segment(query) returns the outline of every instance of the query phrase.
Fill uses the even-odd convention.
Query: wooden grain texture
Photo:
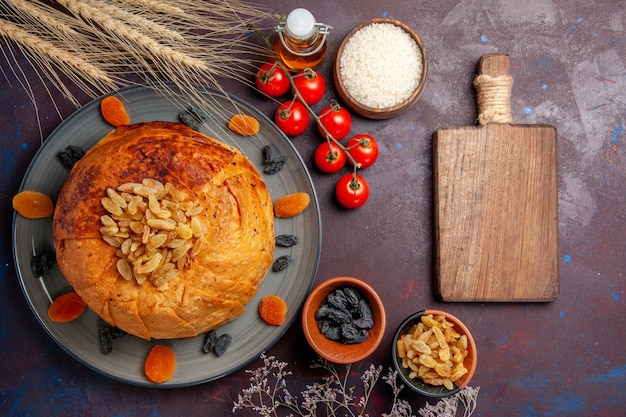
[[[433,136],[433,159],[435,238],[435,286],[438,297],[445,301],[552,301],[558,297],[559,289],[558,265],[557,146],[555,127],[545,125],[522,125],[490,123],[484,126],[476,126],[440,129]],[[482,58],[479,71],[509,72],[506,65],[490,65]]]

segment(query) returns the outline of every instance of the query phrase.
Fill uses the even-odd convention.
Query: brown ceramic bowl
[[[305,336],[312,349],[321,357],[333,363],[344,364],[354,363],[362,360],[374,352],[379,345],[383,337],[386,325],[386,317],[383,303],[372,287],[358,279],[350,277],[336,277],[328,279],[312,290],[304,304],[302,314],[302,325]],[[351,287],[357,290],[369,304],[372,314],[374,325],[369,331],[368,337],[362,343],[346,344],[328,339],[320,332],[315,315],[327,295],[333,290],[346,287]]]
[[[386,119],[394,117],[408,111],[418,100],[424,90],[428,74],[428,64],[426,51],[419,36],[407,25],[397,20],[388,18],[376,18],[364,22],[358,25],[349,32],[340,45],[335,57],[333,75],[336,88],[338,94],[343,101],[351,110],[360,115],[372,119]],[[347,89],[341,76],[340,65],[341,59],[346,45],[352,36],[364,27],[377,23],[388,23],[398,26],[406,32],[414,39],[422,53],[422,72],[420,81],[417,87],[411,95],[403,102],[389,107],[381,108],[371,107],[356,100]],[[393,48],[393,44],[388,47]]]
[[[464,324],[457,318],[451,314],[443,311],[430,309],[420,311],[411,315],[402,322],[396,331],[392,343],[392,359],[395,367],[404,383],[414,391],[426,396],[438,398],[442,398],[454,394],[468,385],[475,372],[477,364],[477,351],[475,342],[470,332]],[[449,390],[443,386],[436,386],[426,383],[418,378],[413,378],[409,377],[410,369],[407,369],[402,366],[402,359],[398,356],[396,344],[402,334],[406,334],[411,328],[415,324],[420,322],[423,315],[430,315],[443,315],[450,322],[454,324],[454,329],[461,335],[466,334],[468,341],[468,354],[463,363],[468,372],[454,383],[453,389]]]

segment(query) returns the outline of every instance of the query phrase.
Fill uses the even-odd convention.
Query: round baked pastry
[[[150,122],[118,127],[99,142],[73,167],[58,197],[53,220],[53,238],[59,267],[68,281],[89,307],[107,322],[129,333],[145,339],[183,338],[192,337],[220,326],[242,314],[245,305],[254,295],[272,263],[274,250],[274,220],[270,193],[260,174],[246,156],[236,149],[178,123]]]

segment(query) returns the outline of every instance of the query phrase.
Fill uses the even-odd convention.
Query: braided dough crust
[[[53,239],[59,267],[71,285],[93,311],[110,324],[144,339],[187,338],[214,329],[241,315],[247,302],[253,297],[272,263],[274,251],[274,219],[271,198],[267,187],[258,171],[242,152],[178,123],[162,122],[147,122],[117,128],[95,145],[73,168],[59,195],[53,220]],[[208,231],[203,249],[176,278],[159,287],[146,280],[143,284],[122,278],[116,267],[116,249],[102,240],[100,216],[107,214],[101,203],[108,187],[114,188],[125,182],[140,182],[146,178],[157,179],[164,184],[168,182],[197,199],[204,209],[199,216]]]

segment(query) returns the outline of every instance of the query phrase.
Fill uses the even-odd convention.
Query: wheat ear
[[[37,7],[27,0],[6,0],[7,3],[24,14],[26,16],[31,19],[37,20],[48,29],[75,39],[82,36],[65,22],[53,16],[42,6]]]
[[[250,25],[257,27],[263,20],[274,21],[276,17],[253,4],[240,0],[54,0],[0,0],[0,57],[6,57],[15,77],[24,86],[37,110],[35,87],[31,88],[30,79],[20,67],[20,58],[14,54],[14,49],[21,51],[35,71],[55,106],[55,97],[48,89],[51,84],[79,108],[80,100],[73,96],[71,85],[78,87],[84,93],[93,97],[126,85],[135,85],[137,76],[151,87],[167,96],[180,107],[194,103],[211,113],[219,114],[224,111],[223,106],[215,100],[214,93],[202,86],[211,85],[221,91],[219,77],[228,78],[248,84],[252,83],[250,66],[267,56],[267,48],[248,42]]]
[[[123,22],[103,13],[98,6],[91,5],[83,1],[73,0],[57,0],[57,2],[72,12],[81,17],[89,20],[99,25],[111,34],[115,36],[131,42],[137,47],[140,48],[153,57],[162,61],[175,63],[204,72],[211,72],[204,62],[160,43],[154,39],[129,26]],[[121,45],[125,45],[122,41]]]
[[[58,65],[70,67],[80,74],[84,74],[85,78],[97,80],[108,85],[115,85],[114,81],[110,78],[108,74],[97,67],[82,59],[56,46],[52,43],[32,34],[13,23],[4,20],[0,28],[0,35],[8,39],[13,41],[45,61],[47,57]]]
[[[171,16],[186,17],[189,15],[184,10],[169,3],[161,1],[153,0],[113,0],[123,5],[128,5],[134,8],[140,7],[146,10],[151,10]]]
[[[80,2],[99,10],[98,14],[108,16],[129,26],[140,28],[160,40],[167,41],[184,42],[185,38],[182,34],[158,24],[137,14],[130,13],[121,8],[110,5],[103,1],[82,0]]]

